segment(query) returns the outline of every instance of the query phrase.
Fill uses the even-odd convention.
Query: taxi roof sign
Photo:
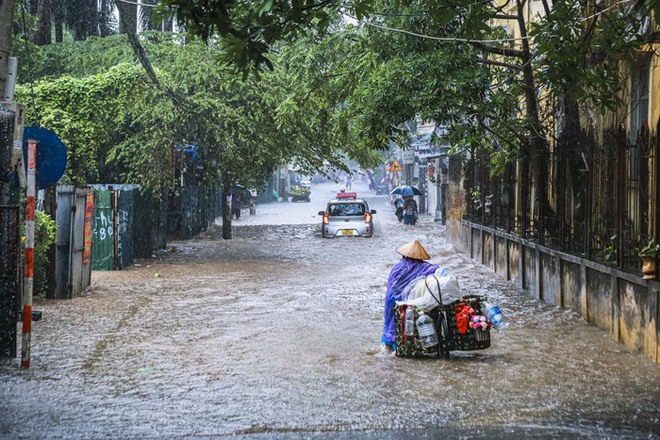
[[[339,192],[336,194],[336,198],[339,199],[347,199],[351,198],[352,199],[356,199],[357,197],[357,193],[355,192],[345,193],[347,192]]]

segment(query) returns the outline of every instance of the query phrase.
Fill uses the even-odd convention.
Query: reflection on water
[[[94,294],[68,301],[41,301],[44,319],[34,325],[31,370],[21,371],[16,360],[0,361],[0,438],[115,438],[237,435],[241,438],[389,438],[453,438],[552,437],[557,438],[660,437],[660,367],[611,340],[605,331],[586,324],[577,314],[529,299],[526,294],[484,268],[457,254],[445,242],[444,231],[427,216],[415,227],[400,226],[383,196],[369,199],[377,211],[377,235],[371,239],[321,239],[314,215],[325,195],[315,197],[310,204],[269,205],[269,215],[296,216],[295,225],[258,225],[258,215],[235,228],[233,241],[222,241],[219,227],[194,240],[176,243],[143,266],[120,272],[93,273]],[[382,304],[389,269],[399,258],[393,249],[413,238],[420,239],[436,262],[457,276],[464,292],[485,294],[501,307],[512,325],[503,333],[494,333],[491,349],[473,352],[452,352],[452,359],[402,359],[381,348]]]

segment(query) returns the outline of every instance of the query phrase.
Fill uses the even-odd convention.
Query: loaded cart
[[[292,202],[299,202],[297,201],[309,202],[311,201],[310,197],[311,189],[300,186],[293,186],[289,193]]]
[[[489,348],[491,344],[490,330],[491,324],[490,320],[486,317],[488,305],[485,296],[475,295],[465,295],[460,299],[456,299],[448,304],[443,304],[437,301],[436,306],[427,310],[420,306],[406,303],[396,304],[394,311],[396,330],[396,355],[406,357],[420,357],[439,356],[450,357],[450,350],[471,351]]]

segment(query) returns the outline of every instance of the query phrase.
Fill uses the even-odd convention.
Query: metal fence
[[[76,188],[70,185],[61,185],[56,188],[57,203],[56,216],[57,229],[56,238],[55,267],[55,286],[53,298],[62,299],[69,299],[80,294],[90,285],[91,277],[91,263],[90,259],[91,247],[91,222],[94,210],[94,202],[91,197],[92,191],[88,189]]]
[[[638,250],[651,240],[660,241],[658,194],[660,190],[660,167],[658,161],[660,142],[656,133],[642,130],[635,145],[631,144],[624,129],[611,129],[605,131],[602,141],[597,143],[583,140],[574,145],[551,145],[546,157],[542,158],[542,168],[534,170],[530,162],[525,160],[510,165],[502,175],[491,176],[488,156],[474,157],[464,164],[465,219],[508,232],[553,248],[626,269],[639,269]]]
[[[188,185],[179,188],[177,194],[171,196],[169,200],[167,221],[168,219],[168,224],[167,231],[169,236],[179,239],[189,239],[203,231],[210,225],[214,223],[216,218],[222,215],[222,203],[220,191],[218,187],[208,187],[200,185]]]

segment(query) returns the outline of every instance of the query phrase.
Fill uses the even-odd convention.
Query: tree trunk
[[[232,220],[231,193],[231,183],[229,179],[225,179],[224,182],[222,194],[223,205],[222,214],[223,218],[222,227],[222,233],[223,239],[232,239]]]
[[[109,0],[101,0],[99,10],[99,32],[101,37],[106,37],[111,35],[111,28],[110,24],[112,15],[111,4],[110,6]]]
[[[53,26],[55,26],[55,43],[61,43],[64,39],[64,19],[66,15],[64,4],[64,0],[51,0],[51,14],[53,17]]]
[[[97,0],[90,0],[87,6],[88,8],[88,36],[100,36],[99,27],[99,12],[98,7]]]
[[[117,2],[116,6],[119,12],[119,33],[126,33],[137,34],[137,5],[123,2]]]
[[[37,29],[32,38],[33,43],[37,45],[47,45],[51,44],[51,9],[50,0],[39,0],[37,11]]]
[[[530,132],[528,156],[530,157],[531,175],[535,180],[539,223],[538,228],[538,237],[542,245],[545,230],[544,219],[552,210],[547,194],[548,162],[548,147],[543,127],[540,121],[538,101],[536,91],[533,67],[531,61],[531,53],[527,36],[524,12],[524,1],[518,1],[517,6],[518,23],[522,38],[521,45],[521,56],[525,101],[525,109],[529,134]]]
[[[59,43],[63,42],[63,32],[65,15],[65,11],[63,1],[65,0],[51,0],[51,8],[52,14],[53,24],[55,28],[55,42]]]

